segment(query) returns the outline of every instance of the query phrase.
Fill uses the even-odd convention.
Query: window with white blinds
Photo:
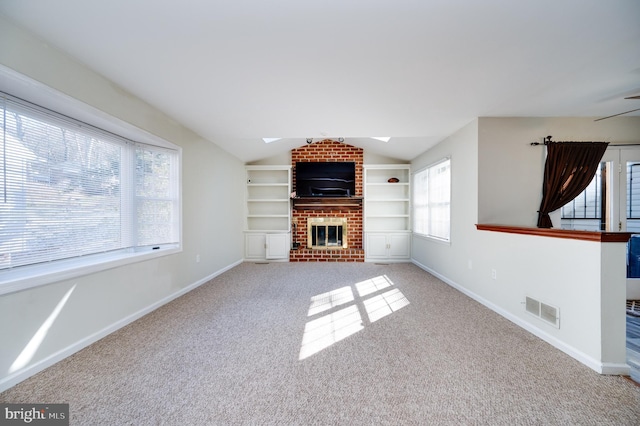
[[[415,173],[413,179],[413,232],[422,235],[448,241],[450,237],[450,208],[451,176],[450,159],[446,159]]]
[[[0,271],[80,257],[122,251],[135,251],[145,247],[151,250],[164,245],[179,243],[179,154],[174,150],[138,143],[0,93]]]

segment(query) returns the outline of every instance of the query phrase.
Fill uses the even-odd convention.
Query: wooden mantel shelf
[[[532,235],[548,237],[591,241],[595,241],[604,243],[613,242],[619,242],[626,243],[632,234],[628,232],[605,232],[589,231],[569,230],[550,228],[552,229],[513,226],[490,224],[476,224],[477,230],[510,233]]]
[[[362,197],[301,197],[299,198],[293,198],[293,208],[299,210],[360,210],[362,207]]]

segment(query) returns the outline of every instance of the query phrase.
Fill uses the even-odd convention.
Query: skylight
[[[388,142],[390,139],[390,137],[370,137],[373,139],[380,140],[378,141]]]
[[[269,143],[277,141],[283,138],[262,138],[265,143]]]

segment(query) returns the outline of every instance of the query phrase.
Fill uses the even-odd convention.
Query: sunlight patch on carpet
[[[353,305],[338,311],[308,322],[305,327],[299,359],[304,359],[363,329],[362,320],[357,306]]]
[[[311,298],[311,302],[308,313],[309,317],[336,307],[353,301],[354,297],[353,292],[350,286],[346,286],[341,288],[325,293],[314,296]]]
[[[409,304],[409,302],[401,291],[397,289],[394,289],[377,296],[372,297],[364,301],[365,308],[367,312],[370,322],[374,322],[395,312]]]
[[[389,287],[393,285],[393,284],[386,275],[382,275],[377,277],[360,282],[356,284],[356,288],[360,297],[364,297],[368,295]]]
[[[304,332],[299,356],[299,360],[303,360],[364,329],[363,317],[367,319],[369,325],[401,309],[411,303],[398,288],[390,288],[395,284],[385,275],[381,275],[352,285],[358,293],[356,297],[351,286],[347,286],[311,297],[308,317],[318,317],[307,322]],[[337,311],[335,308],[346,304],[350,304]]]

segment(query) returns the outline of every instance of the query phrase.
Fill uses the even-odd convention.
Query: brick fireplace
[[[360,262],[364,261],[363,238],[363,212],[362,208],[363,186],[363,149],[329,139],[292,149],[291,158],[293,169],[293,190],[295,191],[296,173],[295,168],[296,162],[354,162],[356,167],[356,188],[355,197],[317,200],[293,199],[292,223],[293,241],[299,246],[290,251],[290,261],[317,261]],[[348,248],[337,247],[319,248],[307,248],[308,226],[308,218],[337,218],[346,219],[348,236]]]

